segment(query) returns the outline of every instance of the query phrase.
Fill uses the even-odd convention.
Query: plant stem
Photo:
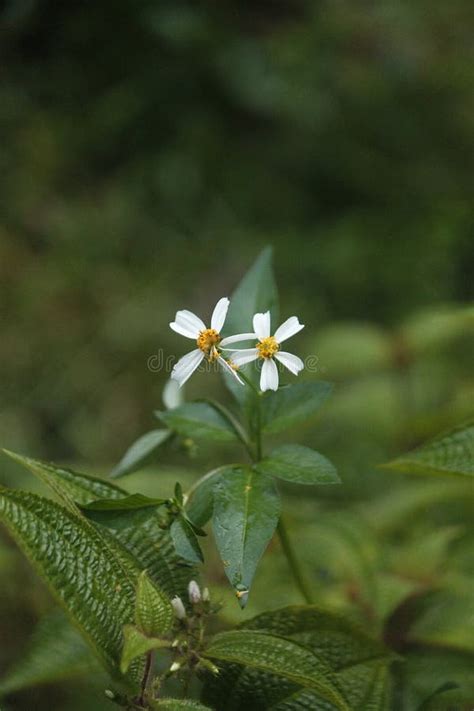
[[[281,544],[296,585],[300,592],[306,603],[311,604],[314,602],[311,591],[311,587],[304,574],[299,564],[292,546],[285,523],[281,515],[277,528]],[[250,379],[240,370],[239,374],[242,378],[251,388],[255,392],[257,400],[256,405],[256,413],[255,444],[256,452],[255,461],[260,461],[263,455],[262,438],[262,416],[261,403],[262,393],[258,390]]]
[[[289,537],[285,522],[281,516],[277,528],[281,544],[294,579],[299,590],[306,603],[311,604],[314,602],[308,581],[307,581],[297,560]]]
[[[153,662],[153,650],[147,653],[144,672],[141,687],[141,692],[139,700],[139,705],[144,706],[146,698],[148,685],[149,680]]]

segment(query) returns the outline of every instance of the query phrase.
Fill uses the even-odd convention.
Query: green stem
[[[152,669],[154,654],[153,656],[153,650],[147,653],[146,658],[144,673],[142,680],[141,689],[141,693],[139,703],[142,706],[144,706],[146,699],[148,686]]]
[[[239,375],[252,390],[256,396],[256,405],[257,421],[255,431],[255,455],[251,457],[256,461],[260,461],[262,458],[262,432],[261,403],[262,393],[254,384],[252,381],[243,371],[239,370]]]
[[[284,520],[281,516],[277,528],[277,530],[283,551],[285,555],[296,585],[300,592],[306,603],[311,604],[314,602],[311,591],[311,587],[304,574],[296,557]],[[256,452],[255,461],[260,461],[263,455],[262,436],[262,416],[261,401],[262,395],[261,391],[257,389],[251,380],[241,371],[238,372],[240,376],[251,388],[255,392],[257,399],[256,408],[257,422],[256,420],[255,442]]]
[[[280,518],[277,529],[281,544],[294,579],[299,590],[306,603],[311,604],[314,602],[309,584],[304,575],[296,558],[288,533],[285,522],[281,516]]]

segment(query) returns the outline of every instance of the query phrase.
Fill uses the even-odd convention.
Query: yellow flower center
[[[214,329],[205,329],[199,333],[197,340],[197,346],[206,356],[210,361],[214,360],[219,356],[216,346],[221,340],[220,334]]]
[[[271,336],[261,340],[256,346],[258,353],[259,357],[263,359],[268,359],[273,357],[280,347],[276,340],[273,336]]]

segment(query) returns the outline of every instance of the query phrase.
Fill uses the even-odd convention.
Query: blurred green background
[[[472,4],[469,0],[438,1],[312,2],[305,0],[256,0],[252,3],[122,0],[81,3],[40,0],[9,0],[0,13],[1,76],[0,93],[1,172],[0,255],[0,444],[11,449],[106,474],[136,437],[153,427],[167,373],[148,368],[149,356],[184,354],[186,344],[167,327],[177,308],[191,308],[206,318],[219,297],[230,293],[263,246],[273,244],[283,318],[296,312],[307,327],[294,347],[301,356],[316,355],[318,370],[303,377],[334,380],[335,394],[318,421],[294,436],[320,448],[338,464],[344,485],[325,495],[340,512],[366,506],[366,516],[373,523],[373,496],[387,493],[389,475],[396,490],[404,478],[381,473],[373,466],[472,414],[474,345],[472,300],[474,275],[472,220],[474,138]],[[7,546],[0,559],[2,576],[15,569],[0,595],[0,635],[10,641],[0,653],[0,667],[17,657],[35,621],[49,604],[26,565]],[[199,452],[190,462],[183,452],[172,451],[164,464],[130,483],[130,488],[167,492],[178,474],[191,479],[215,461],[215,453]],[[83,709],[85,702],[59,688],[57,704],[41,690],[11,706],[14,711],[49,704],[48,708]],[[199,374],[188,387],[187,397],[202,395],[203,387],[224,395],[219,379]],[[3,463],[0,483],[27,485],[15,465]],[[284,588],[275,602],[295,601]],[[262,598],[250,612],[269,603]],[[451,511],[445,525],[457,523]]]

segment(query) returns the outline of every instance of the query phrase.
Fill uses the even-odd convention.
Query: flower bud
[[[188,585],[188,594],[190,602],[194,605],[199,603],[201,600],[201,592],[199,586],[195,580],[191,580]]]
[[[181,620],[185,619],[186,615],[186,611],[183,602],[179,596],[175,596],[171,601],[172,608],[177,619]]]
[[[205,587],[202,592],[202,598],[203,602],[209,602],[210,600],[210,592],[208,588],[206,587]]]
[[[175,661],[171,664],[170,668],[170,672],[172,673],[176,672],[181,668],[181,664],[179,662]]]

